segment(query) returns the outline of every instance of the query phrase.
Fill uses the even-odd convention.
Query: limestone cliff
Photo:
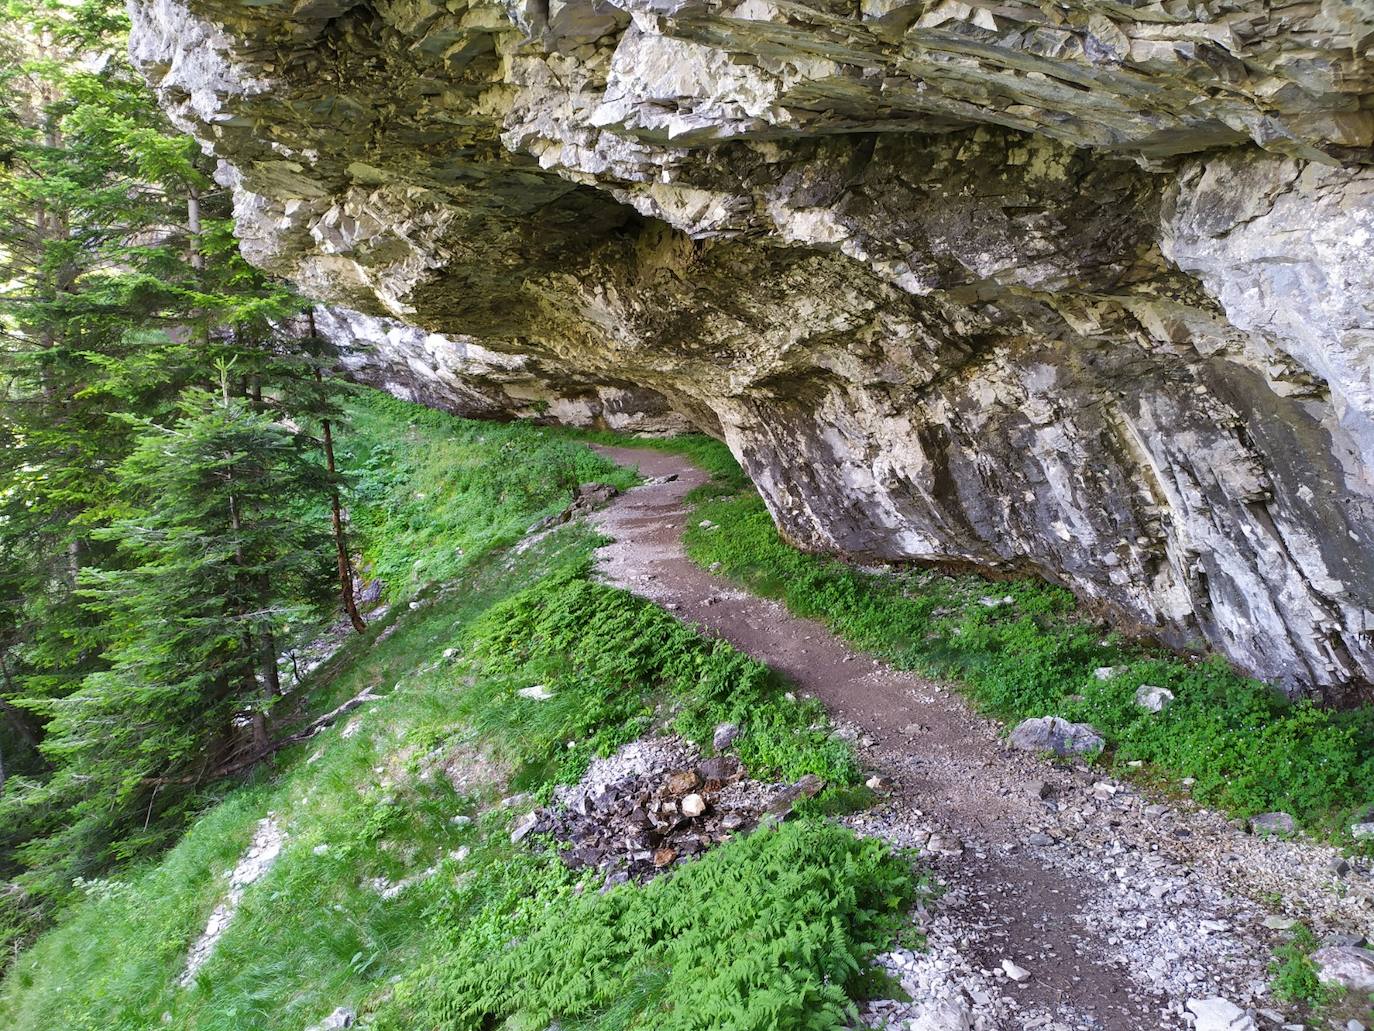
[[[366,314],[335,317],[342,339],[376,341],[349,359],[359,377],[472,415],[531,414],[667,430],[680,417],[729,441],[794,542],[865,558],[934,560],[1049,576],[1128,624],[1186,649],[1210,645],[1261,676],[1338,693],[1374,682],[1374,11],[1368,0],[805,0],[294,0],[134,0],[134,54],[175,119],[222,160],[222,180],[234,188],[245,254],[325,301]]]

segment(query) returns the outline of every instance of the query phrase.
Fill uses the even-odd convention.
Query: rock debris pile
[[[680,738],[658,738],[632,743],[610,758],[596,760],[579,785],[560,788],[550,806],[532,811],[516,823],[511,838],[517,842],[532,834],[548,834],[565,846],[559,853],[569,868],[603,870],[608,885],[628,881],[645,882],[658,874],[766,821],[786,819],[798,802],[817,793],[824,783],[811,774],[792,784],[772,784],[750,779],[738,758],[727,753],[705,758]]]

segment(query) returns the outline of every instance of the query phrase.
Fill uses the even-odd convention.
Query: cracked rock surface
[[[233,188],[244,254],[338,309],[330,324],[356,377],[427,403],[482,417],[526,416],[664,432],[690,424],[727,440],[793,542],[866,559],[934,561],[1053,578],[1119,621],[1182,649],[1216,648],[1255,674],[1340,699],[1374,682],[1374,226],[1374,9],[1364,0],[1284,3],[1243,0],[549,0],[305,0],[288,6],[217,0],[133,0],[133,54],[174,119],[221,160],[220,179]]]

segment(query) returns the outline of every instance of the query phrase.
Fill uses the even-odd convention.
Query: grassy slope
[[[701,1026],[720,1005],[740,1004],[738,1026],[837,1026],[869,954],[893,935],[916,885],[906,864],[812,816],[781,832],[757,834],[647,889],[579,893],[560,863],[506,841],[513,808],[495,804],[511,789],[543,795],[556,780],[576,778],[590,758],[664,720],[698,738],[724,717],[743,723],[741,749],[759,775],[821,772],[840,790],[858,779],[851,753],[828,736],[818,708],[790,703],[766,667],[688,633],[662,611],[586,579],[593,538],[574,525],[525,551],[502,550],[539,515],[562,506],[578,481],[628,477],[559,435],[526,427],[478,426],[374,396],[357,407],[355,429],[340,448],[349,467],[361,471],[354,525],[394,598],[419,597],[419,608],[402,604],[305,681],[309,712],[325,711],[368,686],[386,696],[357,713],[356,734],[335,726],[224,793],[162,859],[95,885],[15,964],[0,989],[0,1026],[9,1029],[300,1029],[345,1004],[373,1013],[383,1027],[485,1027],[513,1017],[512,1027],[542,1028],[556,1015],[569,1027],[657,1027]],[[252,887],[215,953],[190,989],[175,988],[188,947],[225,891],[225,877],[267,812],[289,833],[288,843],[270,874]],[[374,877],[396,881],[438,871],[388,900],[369,885]],[[529,704],[513,692],[538,681],[555,688],[554,701]],[[708,977],[719,990],[709,997],[694,989]],[[505,947],[516,929],[524,929],[519,950]]]
[[[1290,811],[1310,829],[1338,833],[1374,800],[1374,707],[1336,713],[1308,703],[1292,704],[1264,684],[1237,674],[1219,659],[1195,662],[1102,633],[1080,615],[1069,592],[1030,579],[1007,583],[929,571],[869,573],[827,558],[803,554],[782,541],[757,495],[730,492],[732,460],[724,446],[695,437],[687,453],[710,468],[725,487],[696,511],[717,526],[707,531],[693,517],[686,539],[689,556],[764,595],[783,600],[795,614],[821,619],[846,640],[902,668],[955,679],[985,711],[1009,722],[1052,714],[1092,723],[1108,739],[1110,757],[1119,765],[1140,759],[1149,765],[1141,774],[1167,784],[1191,776],[1196,800],[1244,815],[1273,810]],[[1169,688],[1177,699],[1163,714],[1150,714],[1133,703],[1141,683]],[[1123,665],[1125,671],[1105,682],[1095,678],[1095,669]],[[1015,604],[990,608],[979,599],[1009,596]]]

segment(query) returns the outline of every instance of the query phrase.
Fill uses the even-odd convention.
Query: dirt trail
[[[892,669],[850,649],[819,623],[793,617],[780,604],[753,596],[689,562],[680,540],[690,512],[682,497],[708,477],[680,456],[626,448],[596,449],[651,478],[677,478],[633,489],[597,515],[597,525],[615,541],[599,552],[602,577],[669,608],[684,620],[770,664],[824,703],[838,724],[855,737],[864,762],[891,782],[882,804],[850,821],[857,829],[923,848],[947,889],[927,924],[931,947],[919,954],[899,951],[884,961],[911,993],[955,998],[954,1016],[931,1016],[914,1003],[875,1007],[868,1018],[892,1017],[893,1027],[1137,1031],[1192,1027],[1187,1000],[1220,997],[1261,1014],[1258,1026],[1277,1026],[1278,1008],[1265,997],[1265,966],[1277,932],[1263,927],[1264,909],[1233,891],[1245,867],[1255,893],[1275,882],[1292,887],[1310,910],[1309,890],[1326,906],[1325,875],[1311,871],[1328,853],[1294,845],[1262,846],[1211,813],[1160,804],[1085,767],[1050,763],[1005,748],[995,725],[976,716],[950,688]],[[1340,901],[1330,904],[1332,920],[1358,919],[1369,910]],[[1007,959],[1031,974],[1019,984],[1001,972]]]

